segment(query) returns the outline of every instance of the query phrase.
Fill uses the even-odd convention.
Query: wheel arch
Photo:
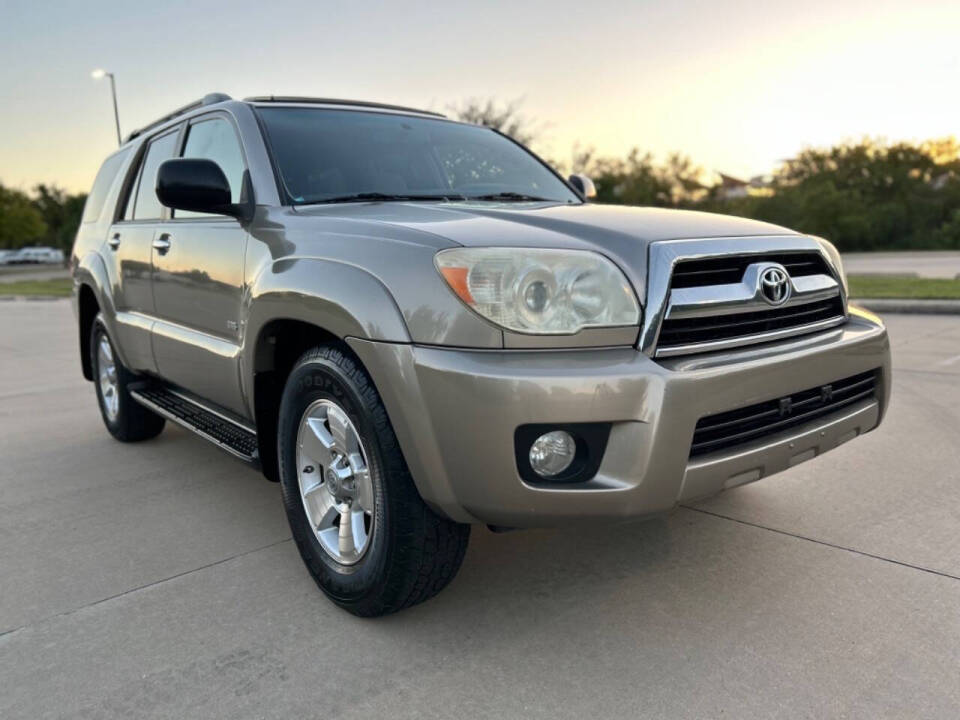
[[[318,325],[294,318],[274,318],[266,323],[259,329],[253,349],[249,397],[252,403],[262,471],[268,479],[275,482],[279,480],[279,472],[277,452],[277,435],[279,408],[285,382],[298,358],[309,349],[324,343],[336,343],[345,346],[335,334]]]
[[[313,258],[293,258],[272,263],[252,284],[248,294],[243,347],[241,351],[241,382],[257,428],[261,462],[264,474],[271,480],[277,480],[276,435],[280,400],[285,382],[296,360],[308,349],[324,343],[334,343],[362,364],[344,340],[355,337],[373,340],[408,343],[410,339],[406,324],[394,298],[380,280],[367,271],[345,263]]]

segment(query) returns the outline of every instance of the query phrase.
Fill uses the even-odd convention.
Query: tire
[[[331,344],[309,350],[297,361],[286,382],[279,411],[278,432],[278,455],[283,499],[292,534],[305,565],[322,591],[336,604],[355,615],[365,617],[385,615],[427,600],[446,586],[460,569],[469,539],[470,527],[436,515],[422,500],[410,475],[381,399],[365,370],[343,347]],[[335,446],[329,452],[354,473],[354,495],[339,505],[331,489],[330,470],[322,471],[322,459],[311,465],[309,444],[301,444],[301,436],[315,438],[306,419],[326,412],[327,418],[319,423],[333,432],[335,415],[343,436],[354,432],[357,444],[348,464]],[[352,552],[343,550],[343,543],[332,551],[324,533],[316,532],[308,513],[308,504],[318,517],[316,498],[323,498],[340,508],[348,507],[351,526],[364,528],[354,531]],[[301,480],[306,488],[310,478],[317,478],[312,488],[324,483],[308,500],[301,495]],[[366,498],[359,478],[369,478]],[[357,536],[367,539],[361,551]],[[354,524],[359,513],[363,524]]]
[[[98,404],[105,426],[112,436],[121,442],[138,442],[156,437],[164,429],[165,419],[137,403],[129,394],[128,386],[138,378],[123,366],[116,354],[113,343],[108,334],[101,315],[99,313],[92,324],[89,344],[91,367],[93,372]],[[100,351],[103,342],[109,350],[109,355],[105,359],[113,361],[113,372],[109,374],[109,366],[106,366],[109,376],[116,379],[110,388],[105,388],[101,373],[105,353]]]

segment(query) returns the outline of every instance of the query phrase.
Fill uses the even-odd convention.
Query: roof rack
[[[287,103],[319,104],[364,107],[410,112],[444,118],[447,117],[440,113],[402,106],[382,103],[353,100],[292,96],[270,96],[257,96],[244,98],[244,102],[253,102],[264,103],[268,102]]]
[[[223,93],[215,93],[206,94],[203,98],[185,105],[139,129],[135,130],[128,135],[124,142],[128,142],[149,130],[190,111],[198,108],[222,102],[232,100],[231,96]]]

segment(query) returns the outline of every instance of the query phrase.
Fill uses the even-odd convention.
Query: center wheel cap
[[[327,469],[325,480],[326,484],[331,495],[337,497],[341,490],[337,473],[332,469]]]

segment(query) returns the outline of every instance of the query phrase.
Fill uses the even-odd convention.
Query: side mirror
[[[589,177],[583,174],[572,174],[569,178],[569,182],[585,200],[594,199],[597,195],[595,185]]]
[[[217,163],[209,159],[177,158],[164,161],[159,167],[157,176],[156,191],[157,197],[163,205],[175,209],[232,216],[242,220],[249,219],[252,215],[252,199],[245,203],[232,204],[230,185],[224,173]]]

